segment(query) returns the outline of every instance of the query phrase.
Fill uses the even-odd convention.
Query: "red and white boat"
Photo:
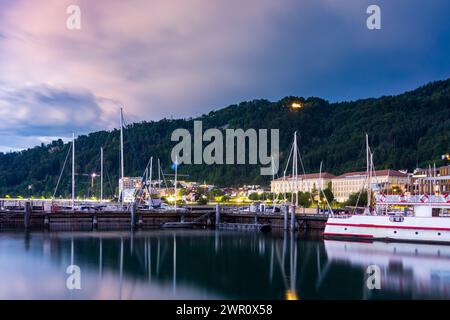
[[[336,216],[330,216],[325,226],[324,236],[330,238],[345,238],[373,240],[411,241],[432,242],[445,242],[450,243],[450,207],[445,196],[386,196],[380,195],[376,197],[377,213],[371,214]],[[406,214],[406,209],[404,212],[386,213],[383,208],[389,205],[400,205],[413,208],[412,212]],[[422,200],[426,198],[426,203]]]
[[[367,181],[368,205],[364,213],[340,216],[332,214],[328,219],[325,227],[324,236],[328,238],[403,241],[438,242],[450,243],[450,199],[448,195],[429,195],[425,194],[419,195],[385,195],[381,193],[375,195],[375,210],[371,211],[372,191],[373,156],[368,145],[368,139],[366,135],[367,157]],[[390,207],[402,207],[405,211],[389,212]]]

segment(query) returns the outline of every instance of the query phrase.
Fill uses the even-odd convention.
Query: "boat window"
[[[390,216],[389,219],[391,222],[402,222],[404,221],[404,217],[402,216]]]

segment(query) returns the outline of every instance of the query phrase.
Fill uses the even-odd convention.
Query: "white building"
[[[134,202],[135,193],[136,191],[141,189],[142,187],[142,178],[140,177],[124,177],[123,179],[119,179],[119,193],[120,197],[123,197],[123,202],[126,203]]]
[[[329,173],[325,172],[321,174],[317,173],[301,175],[298,176],[297,188],[297,192],[311,192],[314,190],[325,189],[335,176]],[[295,180],[292,176],[288,176],[271,181],[271,193],[288,193],[295,192]]]
[[[339,202],[346,202],[351,194],[359,192],[368,187],[367,171],[363,171],[361,172],[352,172],[343,174],[334,178],[332,184],[332,189],[335,199]],[[409,181],[408,174],[395,170],[376,170],[372,176],[371,185],[372,190],[375,192],[383,190],[397,190],[397,192],[405,192]]]

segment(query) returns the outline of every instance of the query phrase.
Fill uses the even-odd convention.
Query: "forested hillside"
[[[377,168],[413,169],[417,166],[426,166],[436,160],[437,165],[442,164],[441,155],[450,151],[450,80],[434,82],[412,91],[400,95],[331,104],[320,98],[287,97],[277,102],[255,100],[230,106],[195,119],[164,120],[138,123],[126,127],[125,138],[126,176],[141,175],[150,156],[161,158],[165,173],[172,173],[170,155],[171,149],[176,143],[170,140],[171,132],[179,127],[193,131],[193,120],[203,120],[203,130],[210,128],[280,129],[281,165],[283,169],[292,139],[293,132],[297,130],[300,136],[299,143],[307,172],[318,172],[321,160],[324,164],[324,170],[336,174],[351,170],[361,170],[365,167],[364,134],[368,132],[374,155],[374,161]],[[4,154],[0,152],[0,196],[48,196],[52,194],[70,145],[59,140],[47,145],[38,146],[24,151]],[[81,136],[76,140],[77,152],[76,166],[77,178],[77,194],[81,196],[98,194],[99,182],[96,177],[94,188],[90,188],[91,178],[87,175],[100,170],[100,146],[105,148],[105,193],[110,194],[116,192],[119,169],[119,130],[97,132]],[[221,185],[258,184],[268,183],[270,177],[259,175],[260,165],[180,165],[179,173],[189,175],[188,179]],[[60,183],[58,195],[68,195],[70,191],[70,161]],[[290,107],[292,102],[302,102],[304,107],[296,110]]]

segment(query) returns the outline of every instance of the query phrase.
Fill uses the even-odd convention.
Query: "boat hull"
[[[392,216],[353,215],[345,218],[330,217],[327,221],[323,235],[327,238],[340,239],[346,239],[368,241],[376,240],[389,241],[426,242],[450,243],[450,218],[442,217],[403,217],[394,219]]]

